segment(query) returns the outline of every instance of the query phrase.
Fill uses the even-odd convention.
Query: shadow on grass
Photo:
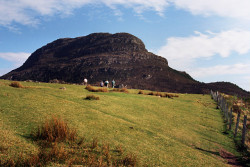
[[[29,141],[35,141],[35,139],[32,135],[28,134],[21,134],[17,133],[17,136],[19,136]]]
[[[195,149],[199,150],[206,153],[213,154],[213,155],[220,156],[220,153],[217,151],[211,151],[200,148],[195,146]]]

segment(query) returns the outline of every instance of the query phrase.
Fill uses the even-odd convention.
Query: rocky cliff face
[[[146,89],[162,91],[189,93],[200,93],[209,92],[209,88],[216,88],[212,85],[202,84],[194,80],[191,76],[186,73],[177,71],[169,67],[166,59],[148,52],[143,42],[138,38],[130,34],[124,33],[111,34],[107,33],[94,33],[84,37],[59,39],[40,48],[33,53],[22,66],[1,77],[2,79],[23,80],[32,80],[46,82],[55,79],[70,83],[82,83],[84,78],[88,78],[90,84],[97,85],[99,84],[101,80],[110,80],[115,79],[116,83],[125,85],[129,88]],[[247,92],[238,90],[232,93],[248,94]]]

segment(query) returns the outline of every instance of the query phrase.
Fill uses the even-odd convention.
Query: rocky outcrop
[[[129,88],[145,89],[161,91],[188,93],[207,93],[212,88],[216,89],[217,87],[212,84],[203,84],[194,80],[191,76],[184,72],[177,71],[169,67],[166,59],[156,55],[147,51],[143,42],[138,38],[130,34],[126,33],[108,34],[110,33],[95,33],[87,36],[72,38],[67,38],[59,39],[40,48],[33,53],[22,66],[1,77],[2,79],[23,80],[32,80],[44,82],[48,82],[54,79],[69,83],[82,83],[84,78],[88,78],[90,84],[99,85],[100,81],[108,79],[109,80],[115,79],[116,83],[125,85]],[[230,92],[238,94],[248,94],[248,92],[241,90],[234,91],[230,89]]]

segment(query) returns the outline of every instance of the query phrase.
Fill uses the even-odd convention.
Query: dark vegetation
[[[68,124],[64,120],[54,117],[50,120],[47,120],[44,124],[40,126],[30,135],[32,140],[39,146],[40,150],[37,155],[33,155],[28,158],[24,159],[21,154],[16,160],[10,159],[0,160],[0,166],[21,167],[44,166],[52,163],[56,164],[60,164],[70,166],[77,165],[98,167],[117,166],[129,166],[131,167],[136,166],[137,162],[136,156],[130,153],[125,154],[121,146],[117,146],[116,148],[112,148],[108,143],[98,143],[98,138],[94,138],[90,143],[87,143],[84,137],[78,137],[76,130],[69,128]]]

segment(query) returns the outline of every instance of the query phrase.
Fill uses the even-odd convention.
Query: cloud
[[[34,25],[38,24],[42,16],[67,15],[72,14],[75,9],[80,8],[86,5],[104,5],[112,9],[117,13],[119,13],[119,7],[132,8],[135,12],[140,14],[146,10],[152,10],[156,12],[160,15],[164,15],[164,11],[171,5],[188,11],[195,15],[201,15],[208,16],[212,15],[226,17],[234,18],[242,20],[250,20],[250,0],[41,0],[37,1],[31,0],[0,0],[0,25],[5,26],[10,26],[14,23],[18,23],[24,25]]]
[[[193,77],[198,78],[202,78],[214,76],[234,75],[248,75],[250,70],[250,64],[238,63],[240,64],[226,65],[217,65],[212,67],[202,68],[197,68],[193,69],[190,73]],[[245,76],[246,79],[247,76]],[[250,77],[249,75],[248,77]]]
[[[39,23],[40,16],[66,15],[72,14],[74,9],[80,8],[86,5],[105,5],[119,13],[118,6],[122,6],[134,9],[136,13],[140,13],[146,10],[155,10],[158,14],[162,15],[163,11],[168,5],[167,0],[108,0],[41,0],[37,1],[31,0],[0,0],[0,25],[5,26],[9,26],[14,23],[18,23],[24,25],[35,25]]]
[[[193,14],[196,15],[202,15],[206,16],[215,15],[225,17],[230,17],[232,18],[250,20],[250,9],[249,11],[250,5],[250,1],[248,0],[169,0],[173,3],[174,3],[176,7],[189,11]]]
[[[15,66],[20,65],[25,62],[30,55],[32,54],[28,53],[22,52],[17,53],[8,52],[4,53],[0,53],[0,58],[4,59],[8,61],[12,62],[16,64],[17,65]]]
[[[195,32],[195,35],[187,37],[172,37],[167,39],[167,43],[158,50],[157,54],[167,58],[172,66],[178,69],[189,68],[196,60],[201,58],[206,59],[210,58],[216,55],[223,57],[229,57],[232,52],[236,52],[239,54],[247,54],[250,50],[250,31],[240,30],[228,30],[230,31],[225,31],[218,33],[207,32],[206,34],[198,32]]]

